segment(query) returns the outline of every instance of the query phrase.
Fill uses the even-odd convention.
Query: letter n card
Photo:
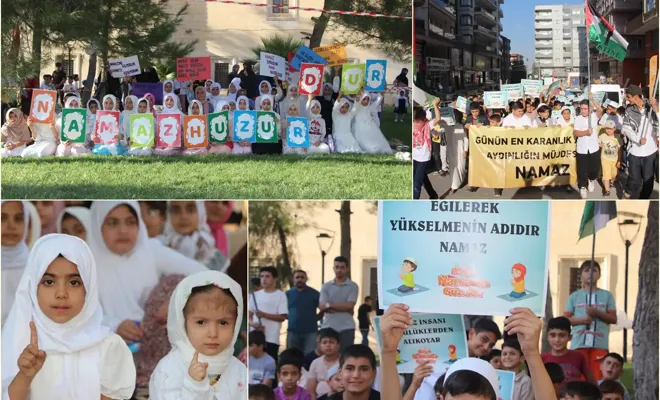
[[[120,111],[97,111],[96,118],[96,126],[94,139],[94,143],[99,144],[113,144],[117,142],[115,136],[119,134]]]
[[[309,147],[309,137],[308,122],[307,118],[301,117],[291,117],[287,116],[287,127],[286,131],[287,141],[287,146],[291,148],[305,148]]]
[[[184,116],[184,144],[186,148],[204,148],[208,146],[209,142],[207,120],[207,116],[203,115],[201,116]]]
[[[225,110],[217,113],[208,114],[208,130],[210,134],[210,143],[226,143],[230,137],[229,111]]]
[[[34,90],[33,93],[29,117],[30,117],[32,121],[39,123],[49,123],[53,121],[54,115],[54,108],[56,103],[57,93],[56,91],[44,90]]]
[[[157,147],[181,147],[181,116],[178,114],[159,114],[157,117],[157,139],[156,143]]]
[[[320,95],[323,81],[324,71],[324,65],[320,64],[301,63],[299,85],[300,94],[305,95]]]

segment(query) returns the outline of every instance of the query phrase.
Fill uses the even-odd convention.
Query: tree
[[[547,324],[549,320],[553,318],[552,303],[552,298],[550,284],[550,276],[548,277],[546,299],[544,314],[544,333],[542,337],[542,352],[544,353],[550,351],[550,346],[549,342],[547,338],[548,337],[547,332]]]
[[[340,255],[347,258],[350,263],[351,257],[351,214],[352,214],[350,201],[342,201],[340,209],[336,210],[339,214],[340,218],[340,232],[341,236],[340,251]],[[349,279],[350,277],[350,267],[349,269]]]
[[[658,202],[649,201],[648,220],[640,261],[638,276],[639,287],[633,325],[634,334],[633,339],[633,362],[635,398],[642,399],[658,399],[658,393],[658,265]]]
[[[277,34],[275,34],[265,38],[261,38],[262,45],[250,49],[257,60],[260,58],[260,53],[263,52],[271,53],[288,59],[288,53],[297,51],[303,43],[302,41],[296,39],[291,36],[284,36]]]

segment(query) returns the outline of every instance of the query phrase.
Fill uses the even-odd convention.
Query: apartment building
[[[438,90],[441,86],[446,93],[450,87],[453,92],[495,87],[501,78],[504,43],[501,37],[502,27],[501,20],[504,16],[501,6],[504,0],[414,0],[416,55],[418,71],[417,84],[429,90]]]
[[[511,52],[510,54],[511,47],[511,43],[510,39],[506,38],[507,37],[501,36],[503,43],[501,61],[502,62],[501,75],[501,80],[504,82],[508,82],[511,78]]]
[[[582,84],[586,84],[588,68],[587,55],[587,44],[585,20],[585,5],[570,6],[566,5],[535,6],[535,55],[534,59],[541,78],[551,77],[555,79],[567,81],[569,73],[579,73],[582,78]]]

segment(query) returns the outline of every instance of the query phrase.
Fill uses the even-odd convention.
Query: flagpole
[[[587,47],[587,56],[588,78],[588,82],[589,92],[591,89],[591,70],[590,47],[589,43],[588,34],[589,27],[587,26],[585,31]],[[589,100],[588,127],[590,131],[592,128],[591,123],[591,119],[592,110],[591,101]],[[586,0],[586,4],[587,12],[589,9],[589,0]],[[595,231],[594,233],[594,250],[595,248]],[[586,18],[585,20],[585,26],[586,24]],[[592,253],[592,259],[593,257],[593,251]],[[590,295],[591,298],[591,292]]]
[[[591,306],[593,287],[593,271],[595,263],[595,254],[596,234],[597,230],[595,225],[597,212],[597,207],[599,207],[599,202],[594,202],[593,212],[592,219],[594,224],[594,228],[592,244],[591,260],[590,273],[590,284],[589,291],[588,306]]]

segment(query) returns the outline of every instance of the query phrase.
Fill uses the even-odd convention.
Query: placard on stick
[[[181,116],[178,114],[158,114],[157,119],[157,134],[156,143],[157,147],[181,147]]]
[[[225,110],[217,113],[212,113],[208,115],[208,129],[211,143],[226,143],[230,136],[229,110]]]
[[[277,114],[273,112],[259,111],[257,113],[257,119],[256,142],[259,143],[277,143],[279,139],[278,135]]]
[[[208,136],[207,115],[200,115],[198,116],[184,116],[183,130],[184,134],[184,144],[186,148],[204,148],[208,146],[209,139]]]
[[[307,118],[301,117],[293,117],[287,116],[287,127],[286,131],[287,139],[287,146],[291,148],[308,148],[310,143],[309,142],[309,135],[308,122]]]
[[[345,45],[341,44],[336,44],[332,45],[324,46],[313,48],[314,52],[325,59],[328,63],[327,65],[330,67],[339,66],[344,64],[347,62]]]
[[[303,95],[307,95],[311,94],[316,96],[320,95],[323,81],[324,71],[324,65],[320,64],[314,64],[302,63],[300,70],[299,92]]]
[[[119,134],[120,111],[103,111],[97,111],[96,116],[96,125],[95,130],[94,143],[107,145],[108,144],[114,144],[118,141],[114,137]]]
[[[62,142],[70,141],[74,143],[84,143],[86,136],[86,116],[87,110],[80,108],[66,108],[62,110],[62,117],[60,129]]]
[[[346,64],[342,67],[341,90],[344,94],[357,94],[363,85],[364,84],[365,68],[365,64]]]
[[[134,114],[130,115],[129,123],[130,129],[131,149],[145,148],[149,148],[153,147],[155,138],[154,125],[154,118],[152,113],[145,113],[143,114]]]
[[[190,57],[186,58],[177,58],[177,80],[181,81],[194,80],[204,80],[211,79],[211,57]]]
[[[366,90],[372,92],[381,92],[385,90],[386,84],[386,80],[387,60],[367,60],[366,65],[365,79],[366,85]]]
[[[277,76],[281,80],[285,80],[286,76],[285,74],[286,68],[286,61],[283,57],[273,54],[265,52],[260,52],[260,74],[266,76],[273,77]]]
[[[54,109],[56,102],[57,92],[55,91],[35,89],[33,92],[29,118],[34,122],[39,123],[52,123],[54,116]]]

